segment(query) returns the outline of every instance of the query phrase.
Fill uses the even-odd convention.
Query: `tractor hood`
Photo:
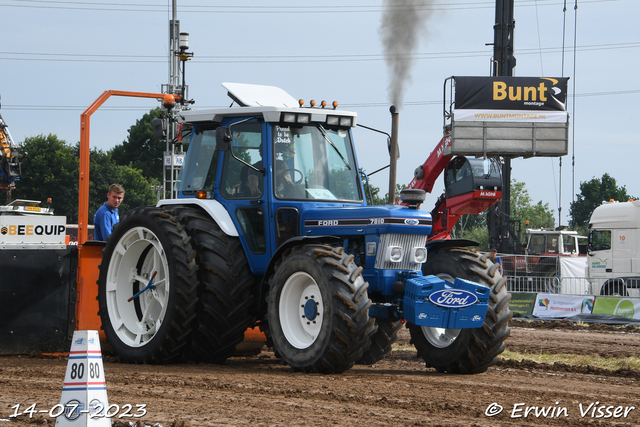
[[[316,207],[302,211],[302,235],[312,236],[317,235],[329,235],[346,236],[395,233],[393,234],[418,234],[427,236],[430,232],[432,227],[432,218],[429,212],[412,209],[403,206],[386,205],[382,206],[364,206]]]

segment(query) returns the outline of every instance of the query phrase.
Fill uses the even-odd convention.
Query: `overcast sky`
[[[232,1],[177,0],[181,31],[190,33],[190,49],[196,56],[187,63],[186,80],[196,108],[229,106],[230,101],[220,84],[225,81],[279,86],[296,98],[338,101],[341,109],[355,110],[361,124],[390,132],[390,85],[399,81],[392,78],[384,56],[381,28],[385,15],[384,3],[358,0],[317,2],[236,0]],[[568,110],[571,115],[569,150],[560,173],[558,158],[513,159],[512,179],[525,182],[534,202],[548,203],[555,213],[561,205],[565,225],[574,191],[579,193],[579,183],[609,173],[634,196],[640,197],[640,182],[636,172],[640,151],[638,128],[640,85],[637,77],[640,64],[639,0],[515,0],[515,76],[570,77]],[[51,133],[74,145],[80,138],[80,114],[105,90],[159,92],[168,79],[168,35],[171,1],[157,2],[139,0],[129,3],[100,1],[0,0],[4,36],[0,56],[2,113],[16,142],[31,136]],[[422,164],[442,136],[443,82],[449,76],[489,76],[492,51],[495,2],[491,0],[414,0],[419,6],[416,18],[420,31],[407,66],[400,107],[400,155],[397,183],[410,183],[415,168]],[[146,112],[158,105],[156,101],[112,97],[91,119],[91,146],[107,150],[126,139],[129,127]],[[387,164],[386,138],[359,128],[354,132],[360,166],[370,172]],[[380,172],[372,183],[388,192],[388,173]],[[430,209],[443,188],[441,180],[423,207]]]

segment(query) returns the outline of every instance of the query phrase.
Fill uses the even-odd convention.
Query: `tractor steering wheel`
[[[290,169],[286,169],[282,170],[283,176],[288,172],[294,171],[293,172],[292,184],[297,185],[301,184],[304,179],[304,175],[303,174],[300,170],[293,168],[288,168]],[[297,181],[295,178],[296,178],[296,173],[300,175],[300,177]]]

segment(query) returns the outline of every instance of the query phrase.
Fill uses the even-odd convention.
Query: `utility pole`
[[[169,45],[170,49],[169,54],[169,77],[167,89],[167,93],[172,94],[177,94],[179,90],[179,85],[180,81],[179,76],[180,72],[179,59],[176,54],[179,50],[179,45],[180,22],[177,18],[177,0],[172,0],[172,18],[169,23],[170,26],[169,31]]]
[[[177,178],[180,167],[177,167],[180,159],[184,158],[184,153],[176,153],[176,148],[172,141],[176,133],[177,129],[174,119],[175,111],[168,112],[166,135],[167,133],[166,146],[166,150],[163,157],[163,197],[173,198],[177,197],[177,189],[176,191]],[[177,0],[172,0],[172,18],[169,22],[169,69],[168,84],[163,86],[163,92],[169,94],[178,94],[184,96],[185,87],[180,86],[180,59],[178,54],[180,50],[180,22],[177,18]]]
[[[494,34],[493,68],[492,68],[493,76],[512,76],[516,61],[514,54],[514,30],[515,26],[514,13],[514,0],[496,0]],[[522,249],[519,241],[514,241],[520,236],[515,236],[511,226],[510,215],[510,191],[511,169],[511,158],[505,157],[503,161],[503,185],[501,202],[489,208],[488,221],[490,247],[496,247],[500,253],[515,253]]]

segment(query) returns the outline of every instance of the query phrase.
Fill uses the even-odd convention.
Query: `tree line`
[[[113,183],[121,184],[125,189],[125,198],[119,209],[121,215],[134,207],[156,204],[156,193],[151,189],[151,185],[160,185],[162,180],[162,165],[165,142],[152,139],[151,119],[160,116],[160,109],[155,109],[146,114],[129,128],[127,139],[108,151],[92,148],[90,154],[89,215],[89,222],[92,223],[95,212],[105,202],[109,185]],[[50,206],[56,215],[66,216],[68,224],[77,223],[78,218],[79,176],[79,143],[72,145],[53,134],[28,137],[22,143],[21,177],[11,192],[11,199],[24,199],[41,201],[47,207],[47,200],[51,199]]]

